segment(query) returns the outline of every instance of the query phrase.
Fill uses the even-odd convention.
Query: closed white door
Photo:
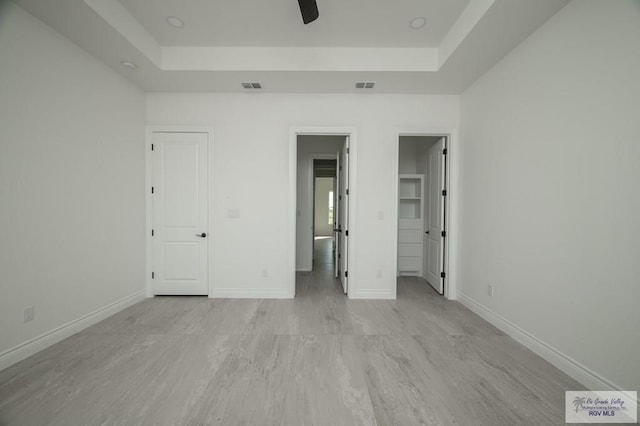
[[[340,163],[343,167],[337,172],[340,176],[340,194],[341,198],[340,207],[340,219],[339,228],[340,242],[339,246],[340,266],[341,272],[340,277],[345,295],[348,293],[348,251],[349,213],[349,137],[347,136],[341,153],[340,154],[341,158]]]
[[[208,133],[198,133],[154,132],[152,137],[153,197],[153,252],[152,273],[154,295],[208,295]]]
[[[428,203],[428,210],[425,217],[427,222],[426,230],[425,251],[425,262],[426,268],[425,273],[425,277],[431,286],[442,295],[444,291],[444,278],[440,275],[444,270],[442,252],[443,254],[444,237],[443,233],[444,227],[444,198],[443,194],[444,186],[444,163],[445,157],[443,153],[445,138],[435,143],[429,148],[428,157],[428,172],[426,178],[427,182],[426,184]]]

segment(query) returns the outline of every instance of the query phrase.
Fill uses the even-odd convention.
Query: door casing
[[[297,150],[298,136],[304,135],[341,136],[349,136],[350,140],[349,171],[349,188],[350,194],[357,194],[356,186],[357,166],[357,127],[313,127],[289,127],[289,178],[287,218],[288,228],[288,251],[287,268],[288,274],[287,284],[288,292],[291,298],[295,297],[296,245],[297,199]],[[357,231],[355,216],[357,208],[354,197],[349,197],[349,236],[347,249],[349,253],[348,259],[349,283],[347,296],[352,299],[357,291],[357,275],[355,270]]]
[[[398,210],[397,206],[399,177],[398,178],[399,162],[399,142],[401,136],[426,136],[447,137],[447,165],[446,169],[447,195],[445,202],[446,241],[443,252],[444,259],[444,271],[446,275],[444,295],[447,299],[453,300],[457,299],[458,260],[459,200],[459,165],[460,161],[458,132],[457,128],[426,128],[396,128],[394,135],[394,188],[394,193],[392,213],[392,223],[398,224]],[[393,251],[393,258],[394,270],[397,271],[398,253],[398,225],[394,226],[395,240]],[[397,284],[393,290],[395,299],[397,291]]]

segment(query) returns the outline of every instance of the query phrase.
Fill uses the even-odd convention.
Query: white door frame
[[[152,165],[151,146],[154,132],[181,133],[206,133],[208,137],[208,172],[207,181],[209,185],[207,212],[209,219],[209,229],[206,231],[211,238],[207,238],[208,250],[207,268],[208,274],[207,279],[207,294],[211,297],[213,286],[211,280],[212,275],[211,270],[212,263],[210,258],[213,251],[212,245],[215,226],[210,219],[212,197],[213,199],[211,176],[213,152],[213,134],[212,129],[208,127],[192,126],[145,126],[145,200],[146,206],[145,231],[146,235],[145,246],[145,253],[146,297],[153,297],[153,282],[151,277],[153,262],[153,243],[151,233],[153,225],[153,207],[151,190],[152,182]]]
[[[330,159],[337,160],[337,154],[317,153],[310,153],[310,159],[311,163],[309,169],[310,169],[309,178],[309,194],[313,194],[309,199],[309,205],[308,207],[312,217],[311,220],[311,264],[310,262],[311,267],[308,271],[313,271],[314,252],[315,230],[315,184],[314,169],[313,165],[315,159]]]
[[[459,160],[460,162],[458,132],[456,128],[413,128],[407,129],[399,128],[394,132],[395,142],[394,140],[395,153],[393,158],[394,162],[394,192],[392,215],[392,222],[394,226],[395,239],[393,264],[396,272],[398,267],[398,213],[399,155],[399,137],[404,136],[436,136],[447,137],[447,159],[446,180],[447,184],[446,213],[447,240],[443,254],[445,260],[444,269],[446,275],[444,296],[448,299],[453,300],[457,299],[458,260],[459,204]],[[394,299],[397,289],[397,283],[394,287]]]
[[[318,127],[310,126],[308,127],[290,127],[289,132],[289,192],[287,214],[289,250],[288,261],[288,269],[289,277],[287,286],[292,297],[295,297],[296,245],[297,197],[297,140],[299,135],[316,135],[349,136],[350,142],[349,168],[350,172],[349,183],[350,193],[354,195],[349,197],[349,236],[347,249],[349,253],[348,262],[349,278],[348,297],[352,298],[357,288],[357,276],[355,269],[357,232],[356,227],[356,204],[355,199],[357,195],[356,185],[357,169],[357,127]]]

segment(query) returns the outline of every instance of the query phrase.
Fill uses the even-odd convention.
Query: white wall
[[[333,190],[334,182],[334,178],[317,178],[315,188],[315,236],[329,236],[333,235],[333,223],[329,223],[329,195]]]
[[[409,137],[403,136],[399,138],[398,168],[399,174],[416,174],[416,137]]]
[[[17,349],[17,346],[118,301],[123,302],[103,312],[103,315],[141,298],[144,282],[144,94],[59,34],[10,2],[3,2],[0,12],[0,157],[0,272],[0,368],[65,335],[70,329],[65,329]],[[35,320],[23,324],[23,308],[35,306]],[[90,318],[74,326],[86,325]]]
[[[345,141],[345,136],[307,135],[299,135],[297,149],[297,201],[296,242],[296,270],[303,271],[311,271],[313,263],[313,230],[312,226],[313,216],[311,208],[312,198],[312,183],[311,179],[313,171],[313,155],[336,155],[342,148]]]
[[[420,127],[458,127],[459,98],[454,96],[332,94],[323,95],[267,94],[170,94],[156,93],[148,95],[147,120],[148,125],[199,125],[213,127],[214,151],[212,169],[212,194],[213,204],[210,223],[219,225],[213,229],[212,271],[211,275],[214,297],[219,286],[233,286],[236,295],[286,296],[286,285],[292,272],[287,270],[289,255],[287,218],[289,153],[289,131],[291,126],[351,126],[357,128],[358,190],[353,195],[358,206],[356,225],[357,239],[355,270],[350,270],[350,285],[355,283],[355,297],[393,297],[395,286],[394,249],[396,224],[390,219],[396,206],[394,183],[398,128],[409,130]],[[241,210],[241,218],[230,221],[225,213],[230,207]],[[263,267],[269,269],[268,278],[260,277]],[[272,205],[273,209],[264,209],[263,205]],[[382,278],[377,277],[378,268],[382,273]]]
[[[428,161],[426,157],[428,151],[432,144],[442,139],[440,136],[401,136],[399,139],[399,164],[398,166],[400,174],[424,174],[425,172]]]
[[[636,1],[574,0],[462,95],[461,222],[460,292],[480,311],[497,321],[490,311],[510,322],[521,336],[523,331],[559,352],[547,351],[589,385],[601,388],[609,385],[631,390],[640,389],[640,311],[637,306],[640,299],[640,4]],[[487,285],[495,285],[495,297],[488,297]],[[586,367],[584,372],[563,355]]]

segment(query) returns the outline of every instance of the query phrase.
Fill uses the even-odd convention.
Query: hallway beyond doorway
[[[314,237],[313,271],[309,272],[296,272],[296,298],[305,297],[313,295],[334,296],[339,295],[343,297],[344,293],[339,279],[334,277],[334,266],[333,237]]]

